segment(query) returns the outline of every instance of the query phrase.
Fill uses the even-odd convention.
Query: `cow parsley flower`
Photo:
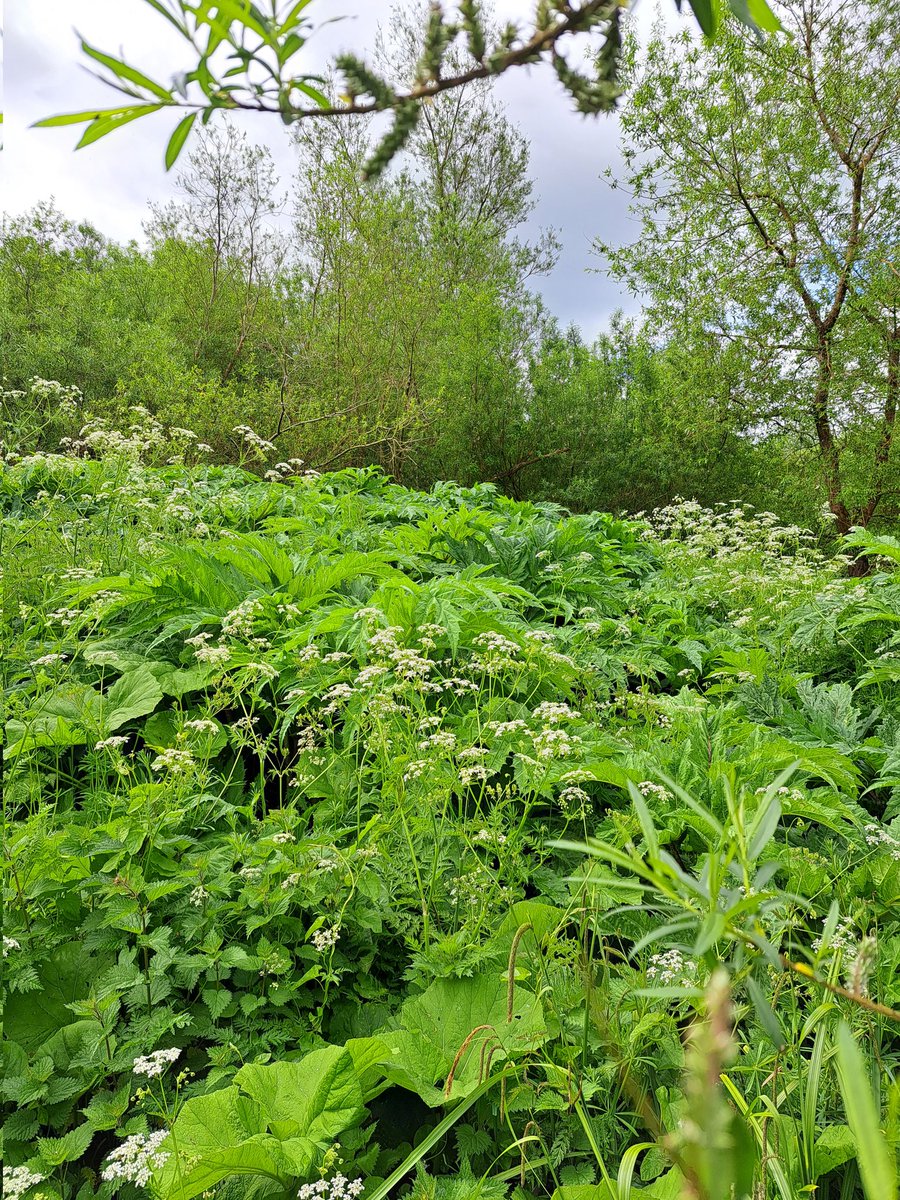
[[[60,662],[65,661],[67,655],[60,653],[48,653],[33,660],[32,666],[48,666]]]
[[[362,1194],[364,1185],[361,1179],[351,1181],[342,1174],[337,1174],[329,1180],[321,1179],[316,1182],[302,1185],[298,1193],[298,1200],[354,1200]]]
[[[896,861],[900,861],[900,841],[888,830],[873,823],[865,824],[864,831],[866,844],[873,847],[882,846],[886,847],[891,857]]]
[[[133,1073],[151,1078],[161,1075],[168,1065],[176,1061],[181,1053],[180,1048],[173,1047],[155,1051],[147,1056],[138,1056],[133,1063]]]
[[[691,974],[695,969],[695,964],[690,960],[685,959],[682,953],[675,949],[652,955],[650,959],[650,965],[647,970],[647,980],[655,980],[663,984],[675,984],[679,986],[689,986],[691,982]]]
[[[140,1187],[146,1187],[150,1182],[153,1172],[161,1168],[170,1156],[169,1152],[160,1149],[168,1136],[168,1130],[160,1130],[148,1135],[138,1133],[129,1137],[108,1156],[101,1173],[103,1179],[109,1182],[126,1182],[133,1183]]]
[[[115,749],[119,749],[126,744],[129,739],[128,735],[113,735],[94,744],[94,750]]]
[[[150,765],[152,771],[157,772],[168,771],[175,775],[181,775],[186,773],[194,767],[195,761],[190,751],[172,747],[165,750],[152,761]]]
[[[27,1191],[41,1182],[45,1177],[32,1171],[25,1165],[19,1166],[2,1170],[2,1193],[6,1200],[18,1200]]]
[[[209,719],[199,718],[186,721],[185,728],[197,733],[208,733],[214,735],[218,733],[218,727],[216,723]]]
[[[12,951],[21,949],[19,942],[14,938],[3,935],[2,940],[2,957],[4,958],[8,957],[9,952]]]

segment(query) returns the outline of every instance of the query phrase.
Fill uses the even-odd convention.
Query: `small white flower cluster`
[[[80,611],[76,609],[63,607],[48,614],[47,620],[50,622],[57,622],[65,628],[69,628],[77,620],[81,617]]]
[[[195,761],[190,751],[172,747],[166,749],[151,762],[150,766],[152,771],[159,772],[167,771],[174,775],[183,775],[189,772],[195,765]]]
[[[109,749],[118,750],[128,742],[129,738],[127,735],[114,735],[95,743],[94,750],[102,750]]]
[[[355,681],[358,688],[366,688],[380,681],[388,672],[388,667],[381,664],[373,664],[363,668],[358,674]]]
[[[444,729],[439,729],[424,740],[418,743],[418,749],[425,751],[431,749],[442,751],[451,751],[455,749],[457,740],[455,735],[452,731]]]
[[[212,634],[208,632],[201,633],[185,639],[185,644],[194,648],[194,657],[198,662],[216,665],[223,665],[231,658],[231,650],[226,645],[210,645]]]
[[[482,764],[475,764],[470,766],[460,768],[459,773],[460,783],[465,786],[469,786],[477,782],[481,782],[485,781],[489,778],[490,772],[489,768]]]
[[[900,862],[900,840],[886,829],[870,822],[864,828],[866,844],[872,847],[883,846],[887,848],[892,859]]]
[[[641,782],[637,785],[638,791],[645,797],[651,796],[661,801],[670,801],[674,799],[671,792],[663,786],[646,780]]]
[[[447,629],[441,625],[430,623],[425,623],[419,626],[419,642],[422,647],[427,650],[435,649],[437,644],[437,640],[447,635]]]
[[[583,819],[590,810],[590,798],[587,792],[577,785],[569,785],[563,789],[558,797],[558,802],[560,809],[564,816],[570,819],[574,818]]]
[[[577,746],[581,743],[582,739],[561,728],[545,728],[531,735],[538,760],[543,761],[571,756],[575,751]]]
[[[369,606],[359,609],[353,613],[352,620],[357,621],[378,620],[382,618],[382,613],[378,608]]]
[[[260,458],[264,458],[269,454],[277,453],[277,449],[274,444],[258,435],[250,426],[240,425],[233,428],[232,432],[238,434],[245,445],[254,455]]]
[[[198,907],[202,907],[205,901],[209,896],[208,891],[201,885],[197,885],[192,890],[189,897],[189,903],[193,906]]]
[[[354,1200],[362,1194],[364,1185],[361,1179],[351,1181],[342,1174],[337,1174],[329,1180],[321,1179],[314,1183],[302,1185],[298,1193],[298,1200]]]
[[[48,666],[65,661],[67,656],[62,653],[48,653],[33,660],[32,666]]]
[[[133,1073],[151,1078],[161,1075],[168,1066],[176,1061],[181,1053],[180,1048],[172,1047],[172,1048],[157,1050],[146,1056],[138,1056],[133,1063]]]
[[[55,401],[64,409],[70,408],[74,411],[79,401],[84,397],[81,391],[76,385],[67,385],[55,380],[46,380],[35,375],[28,380],[32,400]],[[10,395],[17,394],[24,397],[25,393],[6,393]]]
[[[292,458],[286,461],[277,462],[273,468],[265,472],[264,478],[271,482],[280,482],[287,477],[299,473],[306,462],[298,458]],[[270,446],[273,451],[276,448],[270,443],[261,442],[262,446]]]
[[[525,640],[534,643],[549,644],[555,640],[553,632],[549,630],[533,629],[525,630],[523,636]]]
[[[108,1182],[122,1182],[133,1183],[140,1187],[146,1187],[150,1182],[154,1171],[160,1169],[170,1157],[169,1152],[160,1149],[168,1136],[168,1130],[161,1130],[147,1135],[138,1133],[129,1137],[108,1156],[102,1170],[102,1178]]]
[[[475,833],[473,837],[474,842],[485,844],[502,845],[506,843],[507,837],[505,834],[485,828],[482,828]]]
[[[336,946],[340,936],[341,927],[339,923],[326,928],[324,927],[315,931],[312,935],[312,941],[314,946],[318,951],[323,952]]]
[[[209,719],[199,718],[185,721],[185,728],[196,733],[207,733],[213,735],[218,734],[218,727],[216,723]]]
[[[286,831],[280,831],[272,835],[271,840],[277,844],[288,844],[296,841],[296,837],[293,832],[285,830]]]
[[[101,564],[97,563],[94,568],[73,566],[68,568],[61,573],[61,578],[68,581],[86,581],[95,579],[99,570],[101,569]]]
[[[412,762],[407,763],[407,768],[403,773],[403,780],[404,784],[410,784],[417,779],[421,779],[427,769],[431,767],[431,763],[426,761],[425,758],[413,758]]]
[[[473,669],[488,674],[494,674],[521,664],[520,647],[512,640],[496,631],[488,631],[478,635],[474,640],[474,645],[480,653],[473,656],[471,663]]]
[[[45,1177],[32,1171],[25,1165],[2,1169],[2,1194],[5,1200],[17,1200],[33,1187],[42,1182]]]
[[[663,984],[675,984],[681,986],[688,986],[691,982],[689,973],[695,966],[690,960],[686,960],[680,951],[673,949],[659,954],[655,954],[651,956],[647,974],[648,980],[657,980]]]
[[[418,649],[402,646],[398,640],[403,631],[398,627],[391,626],[376,630],[369,638],[369,650],[384,661],[384,665],[389,666],[397,677],[408,682],[421,682],[434,669],[435,663],[422,655]]]
[[[7,958],[10,951],[19,950],[21,949],[19,942],[14,938],[3,935],[2,938],[2,957]]]
[[[322,709],[323,714],[330,715],[337,711],[348,699],[355,694],[355,689],[350,685],[346,683],[336,683],[324,693],[323,698],[328,702]]]
[[[527,723],[521,719],[514,719],[506,722],[500,721],[491,721],[486,724],[485,728],[497,737],[506,736],[524,731],[528,728]]]
[[[445,692],[449,692],[455,695],[463,695],[467,693],[477,692],[480,690],[479,685],[476,681],[462,677],[450,677],[443,681],[443,685],[438,685],[439,689]]]
[[[843,917],[838,920],[835,930],[829,942],[829,948],[851,954],[855,952],[857,945],[857,930],[856,925],[852,917]],[[812,949],[817,952],[823,947],[823,937],[817,937],[812,944]],[[823,923],[827,922],[827,918],[823,918]]]
[[[279,672],[275,667],[268,663],[262,662],[250,662],[243,664],[243,669],[247,675],[268,681],[273,681],[278,678]]]
[[[259,599],[250,597],[244,600],[233,609],[226,613],[222,620],[222,633],[228,636],[237,637],[252,637],[254,620],[262,611],[263,606]]]
[[[564,703],[545,701],[534,709],[532,715],[536,719],[552,726],[564,721],[579,719],[580,714]]]

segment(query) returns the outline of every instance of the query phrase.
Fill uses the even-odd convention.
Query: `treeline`
[[[224,461],[236,459],[243,445],[233,427],[248,423],[285,458],[302,458],[311,469],[377,463],[407,485],[426,486],[437,479],[492,480],[515,497],[551,499],[577,509],[634,510],[656,506],[681,493],[709,503],[736,496],[796,518],[812,519],[819,501],[802,449],[781,437],[755,441],[741,434],[739,397],[717,346],[660,345],[631,322],[618,320],[590,345],[573,327],[563,332],[526,285],[529,275],[546,262],[553,248],[517,245],[497,217],[429,209],[407,180],[366,188],[355,182],[355,150],[340,137],[315,163],[302,218],[286,237],[274,222],[274,180],[265,155],[230,132],[208,139],[182,184],[191,190],[184,203],[150,218],[147,247],[116,245],[89,226],[72,224],[49,204],[5,222],[0,240],[0,369],[5,377],[4,441],[13,448],[39,444],[51,450],[95,414],[127,425],[129,406],[144,405],[166,424],[191,428]],[[84,393],[77,409],[31,393],[27,382],[34,376],[74,384]]]
[[[784,518],[815,524],[832,488],[806,404],[809,380],[787,353],[773,350],[767,361],[710,315],[697,272],[694,297],[682,296],[678,314],[667,313],[651,277],[665,263],[665,296],[673,296],[677,261],[660,241],[638,279],[633,259],[611,265],[651,299],[643,325],[618,318],[590,345],[575,328],[562,329],[533,290],[533,279],[553,266],[559,245],[553,232],[528,242],[520,234],[533,205],[527,144],[482,82],[427,106],[415,135],[387,178],[364,185],[359,174],[376,132],[365,121],[319,120],[296,131],[297,172],[285,197],[269,156],[229,126],[207,131],[178,181],[179,200],[149,211],[143,244],[117,245],[89,226],[73,224],[49,203],[4,221],[0,234],[0,373],[5,378],[3,439],[12,448],[36,442],[52,449],[93,415],[127,424],[129,406],[143,405],[166,424],[189,428],[223,460],[237,459],[243,444],[234,427],[248,425],[276,448],[269,461],[299,459],[314,470],[376,463],[406,485],[426,486],[438,479],[493,482],[516,497],[554,500],[577,510],[641,511],[683,495],[707,504],[736,499],[775,511]],[[383,69],[401,76],[413,46],[414,12],[377,51]],[[84,395],[75,407],[27,391],[32,376],[76,385]],[[855,442],[879,436],[877,413],[863,404],[852,409]],[[858,473],[847,451],[843,475],[854,487]],[[866,365],[859,355],[851,364],[858,378]]]

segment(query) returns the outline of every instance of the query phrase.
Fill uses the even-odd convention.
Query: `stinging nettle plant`
[[[301,71],[294,61],[317,26],[306,13],[312,0],[261,5],[242,0],[190,3],[186,0],[144,0],[187,42],[196,65],[164,84],[134,66],[81,40],[82,54],[102,68],[97,77],[129,98],[129,103],[117,107],[60,114],[35,123],[41,128],[83,123],[85,127],[77,148],[90,144],[130,122],[168,108],[187,110],[170,137],[165,154],[167,170],[175,163],[199,116],[205,125],[218,109],[277,113],[287,125],[304,119],[393,112],[393,122],[366,164],[363,175],[376,178],[402,148],[417,124],[422,103],[472,82],[548,60],[581,114],[596,114],[612,110],[620,93],[618,78],[622,44],[620,22],[627,7],[616,0],[538,0],[532,20],[524,29],[509,22],[495,38],[489,33],[479,0],[461,0],[456,15],[450,19],[440,3],[431,4],[421,39],[421,52],[412,80],[397,88],[353,52],[339,55],[334,63],[346,86],[337,103],[325,93],[323,75]],[[705,36],[715,37],[726,10],[758,32],[779,30],[779,22],[763,0],[687,0]],[[563,51],[578,34],[599,41],[591,56],[593,75],[571,66]],[[448,52],[459,40],[465,43],[472,64],[462,69],[448,66]]]

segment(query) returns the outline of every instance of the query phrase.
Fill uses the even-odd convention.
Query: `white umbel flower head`
[[[8,1200],[17,1200],[33,1187],[43,1181],[45,1177],[32,1171],[25,1165],[2,1169],[2,1195]]]
[[[133,1183],[140,1187],[146,1187],[150,1182],[153,1172],[161,1168],[170,1156],[169,1152],[161,1149],[162,1145],[168,1137],[168,1130],[161,1130],[147,1135],[138,1133],[129,1137],[107,1157],[101,1173],[103,1179],[108,1182],[126,1182]]]
[[[180,1048],[173,1047],[171,1048],[158,1050],[147,1056],[140,1056],[135,1059],[133,1065],[133,1073],[140,1075],[144,1075],[151,1078],[161,1075],[168,1065],[175,1062],[181,1053]]]
[[[354,1200],[361,1195],[364,1187],[362,1180],[358,1179],[352,1181],[342,1174],[337,1174],[328,1180],[322,1179],[315,1182],[302,1185],[298,1193],[298,1200]]]

